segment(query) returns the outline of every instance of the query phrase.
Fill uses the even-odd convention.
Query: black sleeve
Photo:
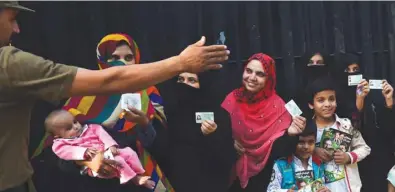
[[[390,108],[384,107],[386,106],[380,106],[382,107],[377,107],[377,113],[376,115],[378,123],[381,129],[382,129],[389,134],[395,133],[395,130],[392,125],[394,125],[395,121],[395,112],[394,107]]]
[[[73,174],[80,174],[80,166],[79,166],[73,161],[69,161],[61,159],[58,160],[58,165],[61,171],[66,173]]]
[[[156,118],[154,118],[152,122],[152,126],[153,126],[156,132],[156,135],[154,140],[150,147],[146,148],[152,155],[161,166],[161,168],[165,170],[166,168],[170,166],[169,157],[170,150],[169,146],[170,144],[169,137],[169,133],[167,127],[164,127],[161,121]]]
[[[237,159],[237,154],[235,149],[233,145],[234,141],[232,135],[231,120],[229,114],[225,110],[221,109],[216,113],[217,121],[216,120],[217,126],[217,130],[209,135],[205,136],[205,141],[206,147],[204,149],[209,150],[210,156],[216,157],[214,159],[218,160],[220,164],[221,164],[225,167],[231,167]]]
[[[280,137],[276,140],[274,142],[271,153],[270,158],[274,160],[283,157],[287,157],[293,154],[295,151],[296,146],[298,141],[298,137],[296,136],[290,136],[286,130],[284,134],[284,135]]]

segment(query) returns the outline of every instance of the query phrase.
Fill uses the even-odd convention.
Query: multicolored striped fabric
[[[136,125],[135,123],[126,121],[123,117],[123,111],[120,106],[121,94],[114,94],[116,95],[104,96],[89,96],[73,97],[68,99],[63,108],[73,114],[79,122],[86,124],[100,124],[105,127],[115,129],[121,132],[127,132],[127,134],[133,134],[133,129]],[[123,34],[110,34],[103,38],[98,45],[97,52],[98,65],[99,69],[105,69],[114,66],[126,65],[120,61],[108,61],[120,41],[125,41],[132,50],[136,64],[139,64],[140,60],[140,53],[137,44],[130,36]],[[155,86],[152,86],[147,89],[140,91],[142,106],[142,110],[147,116],[151,120],[155,118],[159,120],[165,128],[166,126],[166,117],[163,110],[162,99],[158,90]],[[147,174],[157,181],[157,189],[165,187],[169,191],[174,191],[159,167],[151,156],[137,141],[139,145],[138,154]],[[46,134],[35,151],[32,158],[33,158],[39,155],[45,147],[52,145],[53,138],[50,135]]]
[[[137,141],[137,147],[140,161],[142,164],[146,172],[143,175],[150,176],[153,181],[155,181],[156,185],[154,191],[155,192],[175,192],[174,188],[172,186],[169,181],[164,175],[164,174],[160,168],[160,167],[152,157],[148,151],[144,149],[139,141]]]

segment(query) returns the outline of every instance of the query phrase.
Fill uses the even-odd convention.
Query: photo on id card
[[[372,89],[383,89],[383,80],[369,80],[369,88]]]
[[[363,78],[362,74],[358,74],[360,75],[349,75],[348,78],[348,86],[356,86],[361,82]]]
[[[196,112],[195,115],[196,123],[202,123],[207,120],[215,121],[214,120],[214,113],[212,112]]]

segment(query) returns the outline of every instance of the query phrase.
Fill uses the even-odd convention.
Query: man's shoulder
[[[9,64],[10,60],[10,57],[11,59],[14,53],[15,55],[15,52],[18,52],[18,49],[12,46],[5,46],[0,48],[0,65],[3,69],[4,68]]]
[[[19,71],[24,70],[27,66],[27,68],[32,67],[36,67],[33,65],[38,64],[40,64],[42,60],[45,60],[41,57],[33,54],[22,50],[12,46],[5,46],[0,48],[0,65],[3,69],[14,70],[14,69]],[[28,62],[29,66],[25,64],[27,64]]]

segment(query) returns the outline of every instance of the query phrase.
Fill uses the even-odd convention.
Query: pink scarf
[[[252,56],[246,63],[252,60],[257,60],[261,62],[265,71],[268,75],[265,87],[261,91],[254,95],[247,94],[244,86],[231,92],[226,98],[222,104],[222,106],[231,116],[233,135],[234,139],[240,142],[245,149],[245,153],[239,158],[236,164],[236,173],[239,178],[242,188],[247,187],[249,178],[258,174],[265,166],[269,158],[274,141],[283,135],[286,129],[290,126],[292,119],[284,107],[285,103],[275,92],[276,78],[274,61],[270,56],[260,53]]]

